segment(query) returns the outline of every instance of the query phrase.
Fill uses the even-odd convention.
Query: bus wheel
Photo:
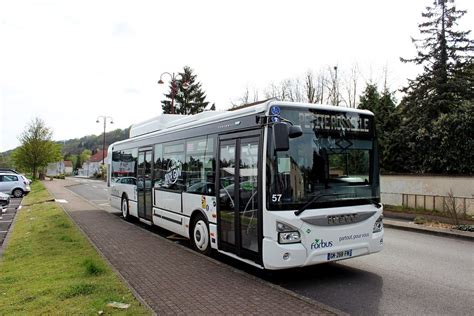
[[[208,224],[204,217],[200,214],[196,216],[193,222],[192,231],[191,242],[194,249],[201,253],[205,255],[209,255],[211,251]]]
[[[125,196],[122,197],[121,207],[122,215],[125,220],[129,220],[130,217],[129,212],[129,207],[128,198]]]

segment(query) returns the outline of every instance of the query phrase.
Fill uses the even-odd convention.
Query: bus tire
[[[202,214],[198,214],[193,220],[192,225],[191,236],[190,236],[192,247],[198,252],[205,255],[209,255],[211,252],[209,229],[207,221]]]
[[[121,209],[123,218],[128,221],[129,219],[130,221],[129,207],[129,203],[128,199],[125,195],[122,197],[121,204]]]

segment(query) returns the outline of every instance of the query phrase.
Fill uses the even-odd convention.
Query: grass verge
[[[34,204],[52,198],[40,182],[33,182],[32,191],[24,200],[22,204],[30,204],[17,213],[17,219],[7,247],[0,261],[0,314],[97,314],[100,310],[106,314],[117,313],[134,315],[139,314],[150,314],[148,310],[139,303],[128,289],[81,233],[77,229],[60,207],[53,202]],[[127,310],[119,310],[106,306],[113,301],[131,304]]]

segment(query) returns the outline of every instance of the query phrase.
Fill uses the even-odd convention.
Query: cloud
[[[122,91],[124,91],[124,93],[129,94],[139,94],[139,90],[134,88],[126,88]]]
[[[116,24],[115,24],[114,28],[113,33],[112,33],[114,37],[125,38],[135,37],[135,32],[130,26],[127,22],[121,22]]]

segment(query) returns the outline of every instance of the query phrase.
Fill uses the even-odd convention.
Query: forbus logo
[[[311,249],[314,250],[319,249],[328,248],[333,246],[333,242],[331,241],[325,241],[322,239],[315,239],[315,240],[311,245]]]

